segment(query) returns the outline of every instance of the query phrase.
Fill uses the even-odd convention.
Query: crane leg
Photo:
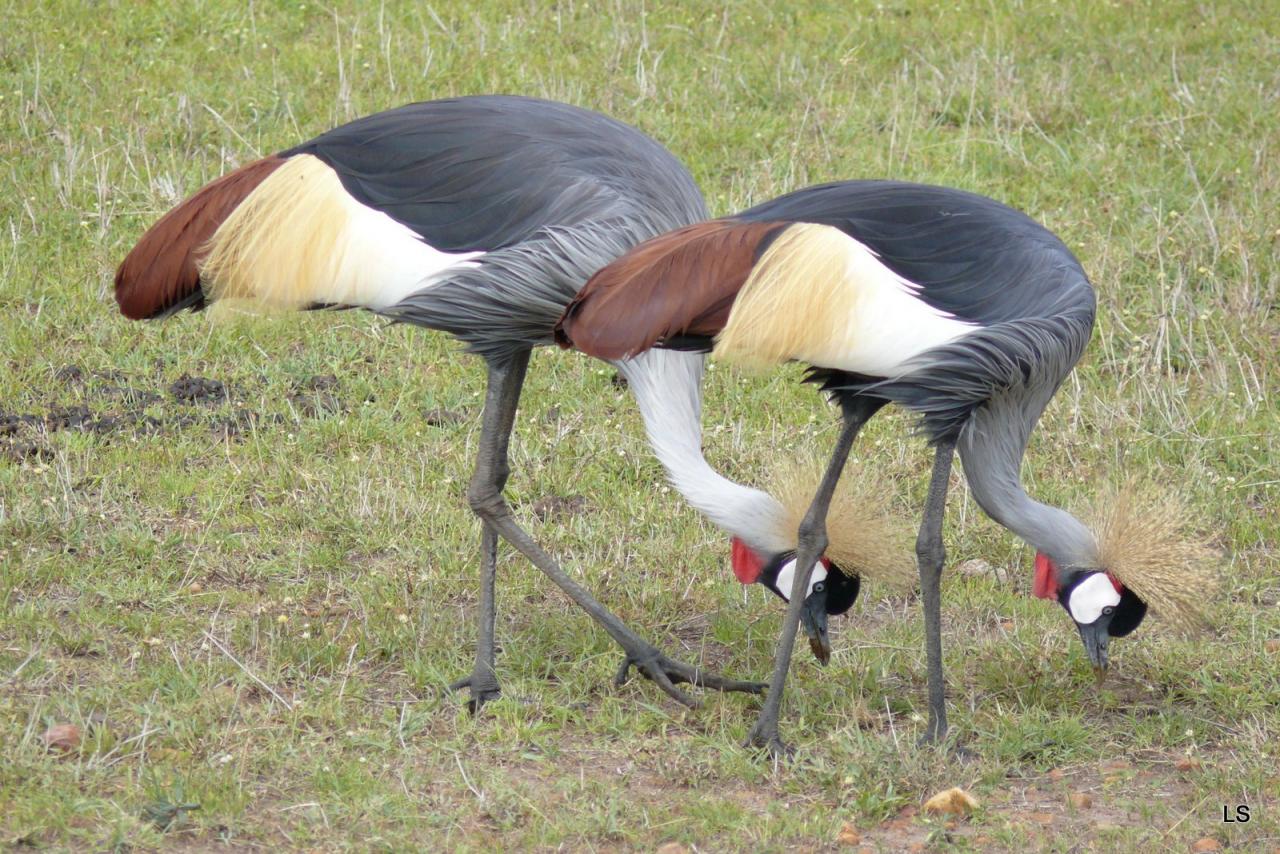
[[[490,361],[489,378],[477,466],[467,494],[471,507],[485,525],[512,545],[553,581],[580,607],[585,611],[623,648],[627,658],[622,675],[629,666],[634,666],[672,697],[687,706],[693,707],[698,704],[675,685],[685,683],[718,690],[760,693],[765,686],[760,683],[725,679],[709,671],[670,659],[658,649],[638,636],[575,581],[519,526],[503,496],[500,484],[507,469],[507,444],[517,407],[530,352],[525,350],[503,361]]]
[[[451,684],[450,690],[470,689],[469,710],[474,714],[487,702],[500,696],[500,687],[496,676],[494,635],[496,614],[495,596],[498,532],[487,522],[482,522],[482,557],[478,630],[475,664],[470,675]],[[482,445],[472,483],[482,482],[489,485],[500,494],[509,476],[509,445],[520,392],[522,388],[530,353],[526,351],[509,360],[507,372],[498,378],[490,371],[488,396],[492,398],[496,381],[500,387],[498,393],[512,398],[509,405],[498,407],[501,415],[493,429],[494,450],[488,455]],[[485,416],[489,415],[489,405],[487,397]]]
[[[927,728],[921,739],[922,744],[938,743],[945,737],[947,729],[944,676],[941,644],[940,585],[945,559],[945,550],[942,538],[942,526],[955,442],[952,438],[936,446],[935,459],[921,526],[917,539],[916,548],[921,585],[926,647],[929,707],[929,718]]]
[[[775,665],[769,684],[767,697],[757,720],[743,746],[764,749],[774,760],[789,754],[790,750],[779,735],[779,716],[784,688],[810,576],[818,558],[827,547],[826,516],[836,486],[858,432],[865,423],[884,403],[863,399],[857,399],[845,410],[843,428],[823,478],[812,502],[800,526],[794,579],[787,610],[775,652]]]
[[[486,522],[483,526],[480,598],[478,617],[478,633],[475,663],[471,674],[450,684],[449,690],[470,689],[469,710],[474,714],[488,701],[497,698],[501,693],[495,670],[495,644],[494,633],[496,616],[495,595],[497,546],[498,535]]]

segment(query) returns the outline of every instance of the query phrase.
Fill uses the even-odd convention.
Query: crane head
[[[847,574],[826,556],[820,558],[811,573],[801,615],[802,624],[809,638],[811,650],[821,664],[828,663],[831,651],[828,630],[828,617],[845,613],[855,603],[860,587],[860,577],[855,574]],[[797,555],[793,550],[770,556],[760,554],[735,537],[732,542],[732,562],[735,575],[744,584],[757,583],[762,584],[785,602],[789,602],[797,566]]]
[[[1076,623],[1081,639],[1099,681],[1104,677],[1108,666],[1108,645],[1110,637],[1128,636],[1142,622],[1147,610],[1146,603],[1105,570],[1072,567],[1063,570],[1047,555],[1036,553],[1034,592],[1037,597],[1057,600]]]

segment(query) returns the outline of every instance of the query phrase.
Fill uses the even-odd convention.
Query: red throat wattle
[[[764,560],[741,540],[735,536],[732,540],[731,556],[733,573],[742,584],[751,584],[758,581],[762,573],[764,565]]]
[[[1033,589],[1033,595],[1039,598],[1050,599],[1056,598],[1060,583],[1058,579],[1057,566],[1049,557],[1041,552],[1037,552],[1035,559]]]

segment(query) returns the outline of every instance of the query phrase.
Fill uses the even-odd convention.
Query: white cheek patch
[[[1105,608],[1118,606],[1121,597],[1105,573],[1095,573],[1075,587],[1069,595],[1068,602],[1068,610],[1075,621],[1084,625],[1093,623],[1100,618]]]
[[[776,590],[789,602],[796,570],[796,561],[793,557],[779,571],[775,581]],[[810,578],[805,598],[812,593],[814,586],[827,578],[828,571],[820,561],[815,566]]]

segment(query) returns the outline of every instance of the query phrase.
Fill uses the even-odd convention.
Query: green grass
[[[1183,850],[1201,836],[1258,852],[1280,847],[1280,656],[1276,541],[1280,538],[1276,352],[1280,347],[1280,20],[1265,2],[785,3],[298,3],[9,3],[0,10],[0,413],[39,415],[85,405],[94,419],[139,412],[156,420],[112,431],[20,429],[0,452],[0,842],[45,848],[508,849],[650,849],[671,841],[703,850],[831,847],[847,822],[870,849]],[[718,214],[818,181],[879,175],[963,186],[1020,206],[1061,234],[1092,274],[1102,305],[1093,344],[1034,435],[1025,478],[1040,499],[1079,508],[1103,485],[1131,475],[1184,492],[1225,557],[1228,585],[1205,637],[1175,639],[1155,619],[1115,647],[1115,675],[1096,691],[1068,619],[1029,594],[1029,552],[955,489],[946,530],[950,564],[981,557],[996,574],[946,580],[943,611],[952,726],[974,761],[913,749],[925,707],[919,604],[872,589],[839,626],[830,668],[796,659],[784,709],[784,733],[799,749],[796,763],[775,768],[739,748],[757,703],[718,695],[687,713],[646,682],[610,687],[617,649],[525,562],[505,552],[500,567],[499,665],[506,695],[473,721],[441,687],[470,667],[478,529],[462,498],[476,441],[483,371],[445,338],[351,314],[128,324],[109,295],[114,266],[154,217],[218,173],[362,114],[416,99],[494,91],[548,96],[596,108],[643,127],[685,159]],[[756,679],[767,674],[781,609],[726,571],[728,543],[663,487],[630,400],[600,363],[548,350],[536,354],[514,445],[510,498],[544,544],[627,622],[675,655]],[[733,478],[760,484],[779,457],[825,451],[836,436],[831,410],[790,371],[747,378],[717,367],[707,383],[707,454]],[[918,512],[929,460],[900,413],[874,421],[854,454],[895,483],[903,512]],[[983,801],[974,817],[952,828],[914,814],[924,797],[957,784]],[[179,404],[167,389],[185,373],[223,381],[228,401]],[[80,754],[49,754],[41,735],[54,722],[76,722],[92,735]],[[543,497],[585,495],[582,512],[534,518]],[[1250,824],[1222,824],[1222,804],[1251,804]],[[428,424],[431,409],[462,413],[460,421]],[[1068,792],[1090,793],[1091,807],[1067,806]]]

